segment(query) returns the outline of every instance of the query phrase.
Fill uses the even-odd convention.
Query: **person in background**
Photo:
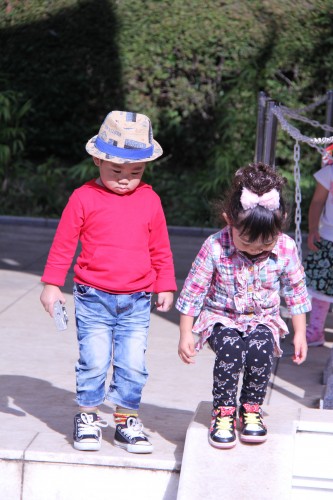
[[[333,160],[332,156],[333,148],[333,144],[326,149],[326,154],[323,158],[322,164],[322,168],[313,175],[317,181],[316,187],[310,204],[308,218],[308,237],[307,241],[309,250],[308,256],[304,261],[304,265],[309,293],[312,298],[312,310],[307,327],[306,334],[307,342],[309,347],[322,346],[325,341],[325,334],[324,332],[325,324],[331,303],[333,303]]]
[[[239,413],[241,441],[259,444],[267,439],[267,432],[261,407],[264,401],[272,368],[274,355],[281,356],[280,339],[289,332],[280,315],[280,294],[283,290],[286,304],[291,315],[294,332],[294,363],[299,364],[305,361],[307,353],[306,334],[306,314],[311,308],[305,284],[305,275],[294,240],[283,232],[287,215],[282,189],[286,181],[275,170],[264,164],[257,162],[237,171],[227,198],[218,208],[227,225],[220,231],[212,235],[205,241],[192,266],[176,304],[176,308],[180,311],[180,338],[178,352],[182,361],[187,364],[193,363],[196,353],[207,342],[216,355],[213,373],[213,402],[212,417],[208,437],[209,443],[215,448],[232,448],[236,443],[237,396],[239,379],[243,367],[244,371],[241,388]],[[193,332],[199,335],[199,341],[195,343]],[[197,320],[193,328],[194,319],[197,315]]]
[[[106,399],[115,405],[114,417],[116,424],[114,443],[132,453],[151,453],[153,447],[144,432],[138,413],[142,393],[148,374],[145,363],[152,294],[157,294],[156,309],[162,312],[169,311],[173,303],[173,293],[176,289],[175,275],[166,222],[160,199],[151,186],[141,181],[147,164],[162,155],[162,148],[154,138],[151,123],[146,115],[122,111],[112,111],[107,115],[97,135],[88,141],[86,148],[99,172],[99,176],[74,191],[63,212],[52,244],[41,281],[45,284],[40,299],[46,311],[53,317],[54,302],[65,303],[65,298],[60,288],[64,283],[79,241],[82,247],[74,268],[74,294],[79,358],[75,368],[78,410],[74,418],[74,448],[81,450],[99,450],[101,446],[101,427],[108,425],[99,417],[98,408]],[[112,363],[113,367],[112,379],[109,388],[105,391],[107,373]]]

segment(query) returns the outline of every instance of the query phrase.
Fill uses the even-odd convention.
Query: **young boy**
[[[73,192],[64,210],[53,241],[41,281],[45,284],[40,299],[46,311],[52,316],[55,301],[65,302],[65,298],[59,287],[63,286],[79,241],[81,242],[81,251],[74,268],[74,289],[75,311],[79,349],[79,359],[76,365],[76,377],[78,412],[74,419],[74,448],[81,450],[99,450],[101,446],[101,428],[107,425],[98,415],[98,406],[106,399],[116,405],[114,416],[116,424],[115,444],[133,453],[150,453],[154,449],[145,435],[138,414],[142,391],[148,375],[145,364],[145,355],[150,317],[150,306],[152,293],[157,293],[156,310],[165,312],[171,309],[176,286],[173,262],[165,218],[159,197],[150,186],[141,181],[146,163],[162,156],[162,149],[153,136],[150,120],[146,115],[128,112],[112,111],[105,119],[97,135],[88,141],[86,148],[99,170],[99,177],[88,182]],[[105,382],[111,361],[113,365],[113,374],[109,389],[105,394]]]

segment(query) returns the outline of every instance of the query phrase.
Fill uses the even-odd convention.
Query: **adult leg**
[[[307,342],[309,347],[322,346],[325,341],[325,335],[324,331],[325,325],[326,320],[330,305],[330,302],[324,301],[314,297],[312,299],[312,310],[310,314],[309,323],[306,330],[306,336]]]

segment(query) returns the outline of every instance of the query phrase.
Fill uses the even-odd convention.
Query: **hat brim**
[[[147,162],[152,161],[160,157],[163,153],[162,147],[160,145],[157,141],[153,139],[154,150],[152,156],[138,160],[139,159],[128,159],[120,157],[110,155],[101,151],[96,147],[95,142],[98,136],[96,135],[88,141],[86,145],[86,149],[87,153],[94,157],[104,160],[119,164],[132,163]],[[126,149],[123,150],[126,151]]]

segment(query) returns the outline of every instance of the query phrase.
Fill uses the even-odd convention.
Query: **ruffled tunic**
[[[280,339],[290,332],[280,314],[281,295],[283,295],[287,308],[291,315],[306,313],[311,310],[311,303],[306,289],[304,269],[299,258],[295,241],[286,234],[280,234],[272,251],[262,253],[254,260],[235,248],[232,238],[230,227],[226,225],[224,229],[210,236],[203,244],[192,266],[175,307],[184,315],[198,316],[192,332],[200,336],[195,348],[200,350],[211,334],[215,324],[219,323],[227,327],[235,328],[249,336],[259,323],[271,328],[275,341],[275,356],[281,356]]]

